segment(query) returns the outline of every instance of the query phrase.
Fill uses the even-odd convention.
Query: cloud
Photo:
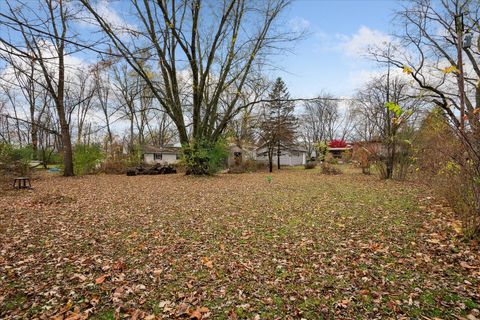
[[[373,47],[380,46],[384,45],[392,41],[391,37],[381,31],[375,30],[365,26],[361,26],[356,33],[350,36],[342,35],[337,35],[341,42],[341,48],[346,55],[353,57],[362,57],[368,53],[368,49]]]
[[[295,32],[305,32],[310,31],[311,27],[311,25],[310,21],[301,17],[293,17],[289,22],[290,28]]]
[[[94,4],[93,7],[96,12],[102,18],[111,26],[113,30],[120,33],[121,36],[130,31],[138,31],[137,26],[128,22],[125,18],[121,16],[113,6],[111,1],[105,0],[100,0]],[[84,7],[79,14],[79,18],[77,21],[80,26],[85,27],[93,27],[98,26],[98,23],[92,14],[87,10]]]
[[[110,2],[106,0],[102,0],[97,3],[96,8],[95,8],[98,14],[110,24],[113,28],[118,29],[136,30],[135,26],[131,24],[126,22],[116,11],[110,4]]]

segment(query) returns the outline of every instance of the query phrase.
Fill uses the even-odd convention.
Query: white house
[[[307,157],[307,153],[305,149],[301,147],[292,145],[293,146],[280,146],[280,165],[287,166],[293,166],[302,165],[306,164]],[[259,162],[263,162],[268,163],[268,151],[266,146],[262,146],[256,149],[256,160]],[[275,148],[273,156],[273,162],[277,164],[277,149]]]
[[[181,147],[163,147],[145,146],[143,154],[143,160],[145,164],[153,164],[157,163],[164,164],[175,164],[180,160],[181,156]]]

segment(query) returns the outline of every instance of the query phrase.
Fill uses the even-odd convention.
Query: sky
[[[395,9],[400,7],[401,0],[292,0],[291,6],[287,7],[281,20],[286,22],[293,31],[304,30],[308,33],[303,39],[293,43],[286,54],[272,57],[272,64],[277,68],[268,71],[270,78],[283,77],[293,98],[308,98],[316,96],[321,92],[327,92],[337,96],[350,97],[356,89],[369,79],[374,73],[378,72],[378,66],[365,57],[365,49],[370,45],[376,45],[388,40],[392,26],[391,22]],[[107,15],[112,22],[121,25],[129,24],[128,11],[123,0],[99,0],[97,7],[103,15]]]
[[[373,75],[379,72],[379,66],[366,57],[365,51],[368,46],[377,45],[389,40],[389,35],[393,31],[391,22],[395,11],[402,5],[401,0],[292,0],[291,5],[284,11],[282,19],[292,31],[304,30],[308,32],[304,38],[290,44],[289,50],[283,54],[274,56],[270,64],[277,67],[268,71],[268,75],[272,80],[279,76],[283,78],[289,89],[291,96],[295,98],[311,98],[322,92],[327,92],[338,97],[351,97],[355,91]],[[115,25],[126,26],[130,29],[134,29],[126,0],[99,0],[96,3],[97,11]],[[79,55],[68,57],[74,65],[81,66],[81,59],[85,62],[96,60],[96,53],[83,51]],[[94,36],[92,26],[80,23],[77,27],[82,37],[87,39]]]
[[[312,97],[324,90],[336,96],[351,96],[354,90],[363,84],[374,72],[378,72],[378,66],[366,57],[365,50],[368,46],[378,44],[389,39],[389,35],[393,31],[391,21],[394,15],[394,9],[401,7],[401,2],[392,0],[295,0],[285,14],[291,26],[309,30],[306,38],[296,43],[292,53],[276,58],[275,64],[280,68],[271,72],[274,77],[279,76],[283,78],[289,88],[291,95],[295,97]]]

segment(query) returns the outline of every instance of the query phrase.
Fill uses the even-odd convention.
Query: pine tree
[[[269,102],[265,104],[260,127],[260,131],[261,141],[267,149],[269,164],[269,169],[271,173],[273,170],[273,159],[274,151],[277,150],[277,166],[280,170],[280,157],[282,148],[293,143],[295,138],[295,132],[297,120],[294,114],[294,105],[290,100],[290,96],[287,88],[281,77],[277,78],[269,95]]]

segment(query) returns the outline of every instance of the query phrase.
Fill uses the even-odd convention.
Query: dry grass
[[[324,176],[317,170],[284,170],[272,174],[258,173],[197,178],[180,175],[130,177],[105,175],[72,178],[50,177],[35,181],[33,191],[8,191],[0,195],[0,239],[1,243],[0,270],[0,318],[68,317],[110,319],[125,315],[142,318],[278,319],[355,319],[362,318],[431,317],[452,318],[463,315],[478,316],[480,266],[478,244],[464,242],[455,231],[457,225],[448,210],[427,196],[424,189],[411,183],[383,182],[374,177],[361,175],[358,170],[348,169],[340,176]]]

